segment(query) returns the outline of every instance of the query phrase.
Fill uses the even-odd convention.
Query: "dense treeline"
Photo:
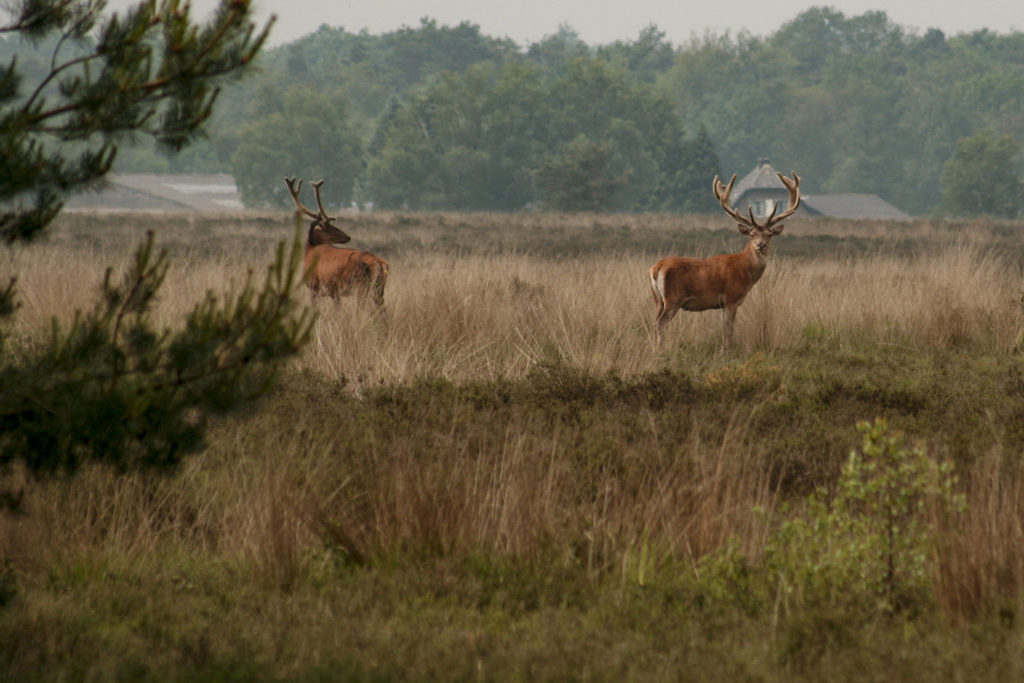
[[[910,213],[1018,215],[1022,205],[1020,142],[1024,136],[1024,34],[981,31],[948,37],[936,28],[917,33],[894,24],[880,10],[850,17],[829,8],[810,8],[769,36],[705,34],[676,47],[653,25],[634,40],[588,46],[567,26],[527,47],[485,35],[473,23],[445,26],[431,20],[379,36],[323,26],[305,39],[264,52],[260,75],[224,92],[208,144],[192,149],[187,158],[165,159],[145,149],[121,156],[120,170],[232,171],[248,204],[282,204],[287,200],[279,177],[286,173],[327,178],[331,202],[361,201],[396,208],[513,210],[532,205],[585,209],[698,211],[709,208],[707,186],[714,172],[745,173],[764,155],[779,169],[797,168],[806,180],[806,192],[873,192]]]
[[[244,122],[231,133],[238,140],[228,157],[247,203],[286,199],[280,180],[282,165],[296,174],[329,177],[332,201],[369,201],[386,208],[516,210],[542,201],[556,209],[697,210],[708,208],[706,185],[719,168],[714,146],[702,126],[688,131],[668,96],[635,77],[610,50],[600,58],[566,30],[521,54],[511,43],[487,38],[475,26],[441,27],[426,19],[419,27],[377,37],[324,28],[308,39],[267,54],[264,80],[250,85],[251,96],[232,93],[224,119]],[[364,156],[354,157],[347,142],[359,137]]]
[[[751,149],[761,149],[784,168],[799,167],[808,179],[808,192],[874,192],[913,214],[934,210],[941,201],[943,165],[953,157],[957,141],[988,131],[1021,139],[1024,123],[1019,114],[1024,103],[1024,34],[999,35],[985,31],[948,38],[935,28],[917,36],[893,25],[881,11],[847,19],[833,10],[811,8],[766,39],[710,37],[681,50],[672,68],[664,75],[663,86],[677,104],[683,119],[706,121],[726,167],[748,168]],[[1016,207],[1021,204],[1018,187]]]

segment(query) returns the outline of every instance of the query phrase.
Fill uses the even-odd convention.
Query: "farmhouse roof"
[[[771,189],[784,188],[781,182],[778,178],[775,170],[770,164],[769,159],[765,157],[761,157],[758,161],[758,165],[749,173],[737,182],[734,187],[732,197],[736,198],[737,201],[747,192],[754,189]]]
[[[910,219],[909,215],[875,194],[855,193],[839,193],[833,194],[803,195],[797,215],[821,216],[856,219]],[[758,166],[735,184],[731,199],[734,208],[745,207],[753,200],[774,199],[784,202],[788,199],[788,192],[778,177],[775,169],[771,166],[768,158],[761,157],[758,161]]]
[[[104,187],[98,190],[75,195],[67,202],[66,209],[71,210],[179,211],[216,212],[239,210],[243,207],[233,176],[226,174],[110,174]]]

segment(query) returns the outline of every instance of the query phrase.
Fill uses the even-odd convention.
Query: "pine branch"
[[[210,116],[220,91],[217,82],[243,73],[265,43],[273,18],[257,34],[250,22],[251,0],[222,0],[218,13],[205,25],[191,22],[189,6],[173,0],[141,2],[122,16],[115,14],[104,22],[86,53],[61,60],[62,49],[71,39],[81,42],[100,20],[103,1],[22,0],[14,9],[17,19],[3,30],[41,38],[54,32],[59,33],[48,72],[25,98],[16,98],[21,80],[16,60],[0,73],[0,149],[4,158],[18,164],[0,180],[0,199],[7,202],[0,219],[0,236],[7,242],[31,239],[60,212],[65,196],[89,186],[108,173],[119,143],[136,132],[152,136],[168,148],[179,149],[196,137]],[[41,153],[47,140],[75,141],[99,147],[81,154],[77,167],[71,164],[57,141],[49,143],[55,151],[45,159]]]
[[[54,321],[49,344],[17,363],[0,364],[0,466],[21,460],[33,471],[74,471],[83,460],[97,460],[121,467],[139,465],[175,466],[183,456],[201,447],[206,417],[233,409],[263,394],[270,387],[282,363],[300,350],[310,336],[314,318],[311,310],[299,307],[292,298],[301,280],[301,245],[297,235],[288,253],[281,244],[261,290],[248,283],[238,292],[219,299],[210,293],[189,313],[182,330],[155,330],[149,322],[149,312],[164,278],[165,255],[154,256],[152,235],[139,249],[119,285],[108,275],[95,311],[78,315],[66,331]]]

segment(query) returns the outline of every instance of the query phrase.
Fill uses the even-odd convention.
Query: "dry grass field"
[[[667,355],[653,346],[653,307],[646,272],[656,259],[669,254],[707,255],[742,248],[745,239],[717,218],[454,215],[380,215],[348,227],[364,247],[392,260],[385,322],[350,300],[317,302],[320,324],[300,366],[326,379],[384,384],[407,383],[418,377],[442,377],[453,381],[523,377],[539,363],[556,361],[590,374],[613,372],[627,379],[663,368]],[[809,339],[828,339],[841,349],[873,343],[923,349],[968,347],[1006,354],[1022,344],[1024,277],[1012,225],[804,221],[783,234],[770,267],[739,311],[737,334],[741,354],[791,352],[805,346]],[[49,242],[4,255],[21,282],[25,306],[18,320],[26,336],[46,328],[52,315],[69,322],[75,310],[90,307],[106,267],[125,263],[148,227],[175,256],[162,306],[169,323],[183,315],[206,291],[231,289],[271,261],[276,243],[291,237],[287,216],[236,217],[223,221],[158,220],[144,215],[117,219],[115,226],[91,225],[82,217],[67,217]],[[713,356],[721,336],[719,313],[679,314],[669,326],[668,348],[701,349],[701,356]]]
[[[735,351],[721,352],[719,313],[681,313],[670,323],[664,348],[655,346],[646,269],[663,255],[704,255],[739,250],[745,241],[723,216],[380,214],[344,218],[354,243],[392,262],[383,315],[350,301],[318,301],[314,336],[272,394],[244,414],[214,424],[205,450],[170,477],[89,469],[69,481],[26,482],[25,514],[0,516],[0,677],[14,679],[374,679],[791,680],[1010,680],[1024,677],[1024,264],[1015,223],[793,221],[775,242],[767,272],[738,311]],[[45,242],[0,253],[0,274],[17,273],[23,304],[12,329],[13,352],[30,350],[55,318],[65,324],[94,301],[105,267],[121,267],[148,229],[173,257],[158,314],[171,326],[207,291],[228,291],[271,262],[275,245],[294,234],[284,213],[213,217],[64,215]],[[884,476],[911,477],[885,495],[841,507],[850,450],[869,451],[855,424],[880,417],[907,436],[879,467]],[[879,551],[866,528],[879,518],[905,534]],[[954,468],[945,494],[928,481],[940,461]],[[960,495],[963,505],[942,512],[939,499]]]

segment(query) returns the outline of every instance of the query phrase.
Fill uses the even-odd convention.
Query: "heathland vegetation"
[[[245,412],[211,421],[204,448],[165,476],[85,464],[76,477],[38,480],[16,469],[4,484],[21,492],[20,513],[0,516],[0,677],[15,679],[506,679],[1013,680],[1024,670],[1024,272],[1017,225],[1005,221],[881,223],[808,219],[793,221],[775,243],[767,271],[738,312],[735,351],[722,353],[717,313],[682,313],[668,326],[664,348],[655,346],[646,268],[667,254],[708,255],[741,248],[743,239],[727,219],[667,215],[374,213],[338,221],[362,244],[393,263],[383,317],[353,302],[319,302],[310,342],[285,369],[279,386]],[[44,241],[1,252],[3,269],[18,273],[22,308],[7,328],[9,353],[30,356],[49,334],[52,315],[66,325],[94,300],[107,266],[124,269],[146,228],[171,252],[166,283],[152,315],[157,324],[177,327],[204,293],[230,291],[273,257],[275,243],[292,235],[286,214],[230,217],[63,214]]]

